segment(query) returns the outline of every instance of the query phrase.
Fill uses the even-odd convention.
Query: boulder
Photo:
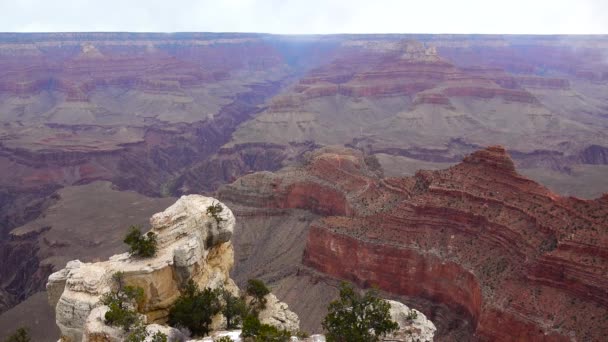
[[[389,300],[391,318],[399,325],[399,329],[395,332],[386,336],[383,341],[399,341],[412,342],[421,341],[419,342],[433,341],[434,335],[436,331],[436,327],[424,314],[417,310],[411,309],[404,304],[393,300]]]
[[[298,332],[300,329],[300,321],[298,316],[294,312],[290,311],[287,304],[278,300],[274,294],[270,293],[265,297],[267,301],[265,309],[259,313],[260,323],[274,326],[281,330],[284,329],[294,333]]]

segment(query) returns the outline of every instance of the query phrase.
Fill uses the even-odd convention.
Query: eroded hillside
[[[360,152],[341,149],[328,149],[312,153],[304,166],[275,173],[258,173],[244,177],[219,191],[223,199],[244,206],[234,212],[245,222],[245,230],[257,230],[259,239],[236,241],[237,259],[246,259],[247,267],[235,269],[244,274],[264,274],[285,291],[278,291],[303,319],[303,323],[313,325],[315,305],[298,305],[297,289],[310,291],[306,299],[323,301],[335,278],[352,281],[364,287],[375,286],[395,296],[409,297],[437,324],[439,335],[446,339],[465,340],[476,338],[483,340],[604,340],[608,329],[606,261],[608,218],[608,196],[589,201],[560,196],[517,173],[512,160],[502,147],[490,147],[467,156],[463,162],[444,170],[419,172],[411,178],[382,178]],[[297,237],[296,247],[279,245],[284,234]],[[284,257],[288,248],[295,254],[303,253],[301,259]]]
[[[113,182],[113,191],[76,192],[75,203],[89,203],[98,196],[108,197],[127,208],[139,208],[138,200],[126,201],[117,192],[131,189],[149,197],[169,197],[183,194],[211,192],[250,173],[302,166],[309,153],[329,145],[348,146],[366,155],[375,175],[355,176],[357,192],[368,193],[380,185],[396,187],[380,176],[412,176],[420,169],[443,169],[461,161],[464,156],[487,145],[503,144],[520,172],[550,187],[556,193],[594,198],[607,191],[608,157],[607,115],[608,111],[608,60],[605,54],[608,38],[601,36],[364,35],[298,36],[194,33],[180,34],[65,33],[61,34],[0,34],[0,243],[5,262],[0,269],[0,313],[42,289],[47,274],[75,255],[56,238],[67,226],[51,214],[66,189],[100,180]],[[311,268],[306,268],[307,280],[285,277],[297,270],[309,228],[318,215],[352,215],[370,210],[350,200],[335,185],[348,179],[329,179],[318,184],[316,178],[294,187],[292,194],[267,206],[279,206],[275,211],[259,213],[256,193],[268,188],[278,176],[265,173],[251,192],[235,201],[235,213],[242,209],[249,221],[243,224],[243,255],[256,255],[251,260],[241,257],[236,264],[237,279],[262,259],[266,262],[257,275],[281,281],[282,295],[294,297],[305,289],[310,290],[315,301],[326,301],[335,294],[335,289],[308,280],[317,279]],[[458,331],[471,330],[480,321],[453,315],[440,304],[433,309]],[[303,324],[318,325],[319,312],[305,304],[289,303],[301,307]],[[258,228],[282,257],[272,261],[275,252],[257,250]],[[578,208],[598,201],[578,202],[554,195],[562,206]],[[74,251],[90,258],[100,257],[95,248]],[[279,234],[266,225],[285,227],[287,221],[292,225]],[[495,203],[471,199],[470,207]],[[564,323],[547,320],[557,326],[548,330],[559,332]],[[120,245],[118,233],[108,243]],[[79,235],[65,244],[75,247]],[[103,217],[108,211],[100,207],[97,217]],[[138,214],[125,221],[138,221]],[[96,243],[88,237],[82,241]]]

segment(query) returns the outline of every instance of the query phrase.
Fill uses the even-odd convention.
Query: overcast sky
[[[501,33],[524,34],[608,34],[608,0],[197,0],[0,0],[0,31],[9,32],[102,31],[167,32],[192,31],[235,32],[261,32],[287,34],[366,33]]]

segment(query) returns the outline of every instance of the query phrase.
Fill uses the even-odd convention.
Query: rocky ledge
[[[229,274],[234,262],[234,255],[231,240],[235,224],[235,217],[229,208],[214,198],[197,195],[182,196],[177,202],[162,212],[153,215],[150,221],[158,242],[157,254],[151,258],[139,258],[126,253],[115,255],[107,261],[94,263],[84,263],[77,260],[70,261],[65,268],[50,275],[47,285],[49,301],[56,311],[56,322],[60,329],[62,342],[88,341],[113,342],[124,340],[124,332],[119,328],[106,325],[104,317],[109,308],[101,303],[102,295],[111,290],[113,273],[122,272],[125,285],[141,287],[144,291],[144,299],[138,309],[145,317],[146,329],[150,335],[160,331],[166,335],[169,341],[212,341],[219,337],[228,336],[235,341],[240,341],[240,331],[225,331],[225,321],[220,314],[213,319],[211,336],[200,340],[188,340],[180,330],[165,325],[170,307],[178,297],[182,287],[188,280],[194,280],[200,288],[215,288],[222,287],[238,295],[240,291]],[[422,313],[396,301],[389,301],[391,318],[399,324],[399,329],[384,339],[387,341],[432,341],[436,330],[434,324]],[[271,293],[266,296],[266,308],[259,313],[261,323],[296,332],[300,330],[300,321],[297,315],[289,309],[288,305]],[[207,207],[220,204],[223,208],[218,218],[207,213]],[[303,341],[325,341],[324,335],[313,335]]]
[[[125,284],[144,288],[144,299],[140,309],[146,318],[146,323],[166,323],[169,308],[179,296],[179,289],[192,278],[201,288],[214,288],[223,287],[238,295],[239,290],[229,275],[234,262],[233,249],[231,241],[235,220],[231,210],[213,198],[190,194],[181,198],[163,212],[155,214],[151,219],[152,231],[157,234],[158,248],[157,254],[151,258],[137,258],[126,253],[113,256],[107,262],[85,263],[75,260],[68,263],[66,267],[50,276],[47,285],[50,303],[56,310],[56,321],[61,331],[62,341],[119,341],[122,337],[120,330],[105,326],[103,318],[107,309],[100,301],[102,295],[111,289],[113,273],[123,272]],[[260,315],[262,322],[283,328],[299,330],[299,318],[270,293],[267,308]],[[153,324],[148,326],[148,330],[161,330],[169,336],[182,336],[177,330]],[[207,207],[218,204],[223,206],[219,221],[207,213]],[[223,324],[219,318],[213,327],[220,330]]]

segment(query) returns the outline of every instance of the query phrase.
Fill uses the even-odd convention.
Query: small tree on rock
[[[242,318],[248,314],[248,309],[246,304],[244,300],[234,295],[229,291],[225,289],[221,289],[220,291],[223,304],[221,311],[226,319],[226,324],[228,330],[237,328],[241,322]]]
[[[244,318],[241,336],[245,342],[286,342],[290,341],[291,333],[284,329],[280,330],[273,326],[266,324],[262,324],[259,319],[253,313]]]
[[[215,203],[208,207],[207,206],[207,211],[206,209],[207,214],[213,217],[218,225],[223,221],[225,221],[226,220],[219,215],[222,213],[223,209],[222,205],[219,203]]]
[[[398,324],[391,320],[390,311],[390,304],[386,301],[380,298],[375,290],[369,290],[362,296],[355,291],[351,284],[342,283],[340,291],[340,299],[331,302],[328,308],[328,313],[322,324],[327,333],[326,338],[328,342],[371,342],[379,341],[380,337],[397,329],[398,329]]]
[[[157,245],[156,234],[152,232],[148,232],[145,236],[143,236],[139,227],[135,226],[131,226],[129,232],[125,238],[123,242],[130,246],[130,254],[140,257],[152,257],[156,254],[157,250]]]
[[[112,291],[103,295],[100,301],[109,308],[105,315],[105,322],[109,325],[122,327],[124,331],[129,331],[140,323],[139,315],[135,309],[140,305],[144,297],[143,288],[126,285],[124,281],[124,273],[118,272],[111,276],[114,282]]]
[[[266,300],[265,296],[269,294],[270,290],[266,286],[262,280],[256,279],[250,279],[247,284],[246,293],[254,298],[251,304],[253,309],[258,312],[265,309],[267,300]]]

